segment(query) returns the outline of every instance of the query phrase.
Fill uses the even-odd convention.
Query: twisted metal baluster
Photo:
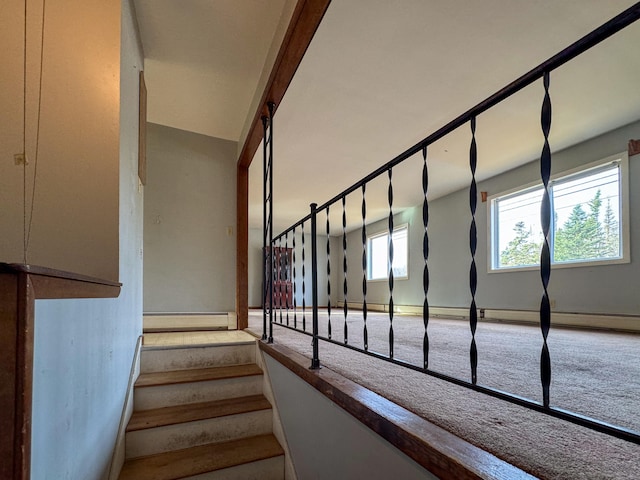
[[[366,216],[366,184],[362,184],[362,205],[361,209],[362,215],[362,260],[363,278],[362,282],[363,304],[362,302],[363,320],[364,325],[363,328],[364,350],[368,352],[368,341],[367,318],[368,315],[366,298],[367,292],[367,247]]]
[[[302,245],[302,319],[303,331],[306,331],[306,300],[305,295],[306,291],[305,282],[305,244],[304,221],[301,225]]]
[[[269,152],[269,218],[268,222],[269,228],[269,245],[271,249],[271,260],[270,269],[273,270],[273,190],[274,165],[273,158],[273,141],[274,143],[273,134],[274,130],[273,119],[275,103],[269,101],[267,105],[269,113],[269,136],[268,140]],[[270,277],[271,278],[269,295],[271,306],[270,310],[268,343],[273,343],[273,323],[274,319],[273,300],[273,278],[271,274]]]
[[[311,276],[312,310],[312,362],[310,368],[315,370],[320,368],[318,337],[318,284],[317,280],[318,274],[318,266],[317,262],[318,258],[317,239],[317,204],[313,202],[310,206],[311,212],[310,222],[311,250]]]
[[[389,358],[394,358],[394,332],[393,328],[394,310],[393,292],[394,286],[393,260],[394,256],[393,241],[393,231],[394,227],[393,212],[393,195],[392,172],[392,168],[389,168],[388,173],[389,182],[388,191],[389,216],[388,219],[388,232],[389,236],[388,247],[388,268],[389,272],[388,276],[389,294],[389,317],[390,321],[389,338]]]
[[[269,308],[267,304],[269,285],[269,278],[267,275],[268,270],[267,247],[268,231],[267,202],[267,191],[268,185],[267,181],[268,175],[268,165],[267,161],[268,157],[267,143],[268,141],[267,134],[268,116],[261,116],[263,127],[263,213],[263,248],[262,252],[263,280],[262,296],[263,312],[263,329],[262,340],[266,341],[268,337],[267,334],[267,309],[271,308],[269,300]]]
[[[347,319],[348,313],[347,294],[348,290],[347,279],[347,247],[346,224],[346,196],[342,196],[342,216],[343,238],[343,267],[344,277],[343,281],[344,303],[343,311],[344,313],[344,344],[348,344],[348,332]]]
[[[470,328],[472,336],[470,350],[471,379],[473,384],[477,384],[477,348],[475,340],[475,336],[477,324],[477,311],[475,298],[477,287],[477,271],[475,257],[477,246],[477,230],[475,216],[477,205],[477,186],[475,178],[475,174],[477,165],[477,150],[475,137],[476,123],[476,118],[472,116],[470,124],[472,136],[469,155],[471,172],[472,178],[469,193],[469,202],[471,214],[471,223],[469,235],[469,241],[471,257],[470,275],[469,279],[470,289],[472,299],[469,314]]]
[[[428,370],[429,348],[429,338],[428,334],[429,312],[428,294],[429,286],[429,271],[428,267],[429,245],[428,229],[429,213],[429,207],[427,198],[428,184],[427,146],[424,146],[422,150],[423,160],[422,185],[424,197],[422,213],[424,230],[423,243],[423,256],[424,260],[423,277],[423,289],[424,293],[423,314],[424,331],[423,344],[423,368]]]
[[[296,228],[294,227],[292,231],[292,245],[293,267],[293,314],[294,328],[297,328],[297,295],[296,272]]]
[[[281,272],[282,262],[281,258],[282,252],[282,246],[281,237],[278,237],[278,247],[277,249],[278,253],[277,258],[278,262],[277,269],[277,273],[279,286],[278,291],[279,289],[279,299],[278,303],[279,315],[279,321],[281,325],[283,323],[282,300],[283,295],[282,284],[283,284],[282,279],[282,270]]]
[[[551,127],[552,111],[549,90],[550,79],[549,72],[545,72],[543,80],[545,93],[541,113],[541,125],[544,137],[544,144],[540,161],[541,177],[544,187],[544,191],[541,206],[541,222],[544,238],[541,254],[540,265],[541,278],[543,289],[543,294],[540,307],[540,323],[543,339],[543,343],[540,364],[541,381],[543,392],[543,407],[549,407],[550,400],[549,391],[551,380],[551,362],[547,339],[551,324],[551,313],[549,297],[547,290],[550,278],[551,268],[550,246],[549,241],[551,217],[551,206],[549,192],[549,184],[551,169],[551,153],[548,139]]]
[[[330,243],[330,206],[326,206],[326,241],[327,263],[327,303],[328,325],[328,338],[331,339],[332,337],[331,314],[331,278]]]
[[[285,272],[287,273],[285,289],[286,321],[286,325],[289,326],[289,308],[290,310],[289,296],[290,292],[289,287],[289,281],[290,279],[288,275],[290,266],[289,254],[288,241],[288,232],[285,232]]]

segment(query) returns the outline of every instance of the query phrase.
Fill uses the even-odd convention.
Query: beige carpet
[[[384,396],[440,426],[541,478],[566,479],[640,479],[640,446],[555,419],[372,357],[321,341],[319,349],[322,364]],[[639,431],[640,425],[640,335],[555,328],[550,333],[548,342],[552,359],[551,404],[563,408]],[[534,399],[540,400],[539,364],[541,337],[539,327],[482,322],[478,327],[476,338],[479,353],[478,383]],[[430,369],[469,380],[469,349],[471,337],[468,323],[460,320],[432,319],[429,325],[430,349]],[[421,318],[412,316],[396,316],[394,320],[395,358],[421,366],[423,326]],[[369,349],[388,354],[388,314],[370,314],[368,321]],[[274,340],[310,357],[311,353],[310,337],[274,325]],[[362,312],[349,312],[347,324],[349,344],[362,346]],[[344,318],[341,312],[332,314],[333,339],[343,341]],[[250,313],[250,329],[262,334],[262,312]],[[320,322],[320,335],[327,334],[327,316],[323,311]],[[307,329],[311,324],[311,314],[306,311]]]

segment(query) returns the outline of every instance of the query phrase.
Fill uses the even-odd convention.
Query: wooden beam
[[[237,251],[236,274],[236,306],[239,329],[247,328],[248,322],[248,169],[262,140],[262,128],[261,117],[267,113],[267,102],[274,102],[276,111],[330,3],[330,0],[298,0],[259,104],[254,116],[237,163]]]
[[[248,327],[248,204],[249,182],[249,168],[244,166],[238,165],[237,172],[237,206],[236,249],[236,303],[237,329],[242,330]]]
[[[22,439],[21,433],[16,432],[18,398],[16,398],[16,383],[19,376],[18,371],[18,340],[19,292],[17,275],[5,275],[0,272],[0,411],[0,429],[3,433],[0,437],[0,478],[7,479],[20,478],[18,474],[14,474],[14,460],[20,468],[22,461],[21,450],[16,451],[15,443],[20,443]]]

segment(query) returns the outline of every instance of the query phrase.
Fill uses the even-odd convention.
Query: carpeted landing
[[[319,347],[321,364],[382,395],[455,434],[538,477],[553,479],[640,479],[640,446],[583,428],[509,403],[321,340]],[[548,340],[552,364],[551,405],[572,411],[640,432],[640,335],[600,331],[552,328]],[[539,366],[542,339],[539,327],[485,322],[478,325],[476,336],[478,352],[478,383],[539,401],[541,397]],[[429,323],[429,368],[462,379],[470,379],[469,355],[471,336],[468,322],[460,320],[431,319]],[[422,366],[424,325],[420,316],[395,315],[393,323],[394,337],[394,358]],[[369,350],[389,355],[389,314],[369,313],[367,323]],[[274,342],[283,344],[311,358],[311,337],[273,325]],[[363,347],[363,312],[350,312],[347,317],[347,339],[351,345]],[[342,311],[331,314],[332,339],[343,342],[345,322]],[[251,311],[249,318],[249,329],[262,335],[262,311]],[[327,313],[320,313],[320,334],[326,337],[328,329]],[[308,309],[305,316],[307,332],[311,327],[311,315]],[[301,329],[302,315],[298,312],[295,319]],[[291,311],[288,322],[293,325],[294,319]]]

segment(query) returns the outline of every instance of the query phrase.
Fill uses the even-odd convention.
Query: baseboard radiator
[[[597,314],[570,312],[552,312],[551,317],[552,324],[556,326],[618,331],[627,332],[640,332],[640,316],[630,315],[619,315]],[[507,322],[539,325],[540,320],[539,311],[527,310],[495,309],[477,308],[478,321]],[[469,308],[455,307],[429,307],[429,313],[431,318],[469,319]],[[394,305],[394,313],[399,314],[422,315],[424,307],[415,305]],[[367,303],[367,310],[378,312],[389,312],[389,305]],[[362,310],[362,303],[347,302],[347,309]],[[344,302],[337,301],[337,308],[344,308]]]

